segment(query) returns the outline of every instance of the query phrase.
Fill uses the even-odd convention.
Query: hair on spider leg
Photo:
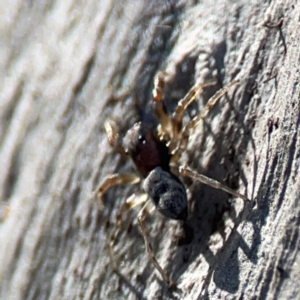
[[[184,166],[179,167],[178,163],[182,154],[186,149],[191,131],[206,117],[210,110],[229,89],[239,84],[239,80],[234,80],[211,97],[202,111],[187,124],[183,125],[183,115],[189,105],[194,101],[204,88],[215,83],[195,84],[183,99],[179,101],[178,105],[173,114],[168,114],[164,101],[165,73],[161,73],[155,78],[152,102],[159,124],[156,128],[149,126],[148,122],[137,122],[128,130],[123,139],[116,138],[118,134],[111,124],[105,126],[110,145],[129,156],[137,169],[138,174],[113,174],[106,177],[97,188],[95,194],[96,200],[100,202],[106,191],[114,186],[121,184],[136,184],[143,180],[142,186],[145,193],[140,195],[133,195],[126,200],[117,212],[115,227],[109,239],[110,258],[114,271],[119,274],[118,264],[115,259],[113,248],[119,232],[122,226],[122,215],[132,208],[138,206],[142,206],[137,218],[149,258],[163,279],[170,287],[175,285],[172,279],[168,276],[156,258],[145,223],[146,217],[152,213],[153,209],[149,210],[148,206],[151,202],[159,213],[170,219],[182,221],[187,243],[193,239],[193,230],[187,221],[188,217],[188,199],[185,186],[178,176],[182,175],[209,185],[217,189],[221,189],[237,197],[248,200],[246,196],[239,193],[216,181],[198,173]],[[177,166],[177,172],[173,172],[175,166]]]

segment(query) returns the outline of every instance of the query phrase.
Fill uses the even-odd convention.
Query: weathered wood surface
[[[1,27],[0,150],[0,198],[3,221],[0,226],[0,299],[295,299],[300,297],[299,252],[300,197],[299,148],[300,7],[298,1],[207,1],[164,1],[91,1],[86,3],[77,1],[27,1],[2,3]],[[109,148],[102,125],[109,118],[114,119],[122,133],[148,112],[153,78],[158,71],[167,69],[170,75],[168,107],[172,110],[181,96],[185,94],[195,80],[218,79],[218,88],[236,78],[241,78],[241,84],[220,101],[204,123],[196,128],[182,162],[247,194],[252,200],[245,207],[239,199],[228,206],[229,195],[184,179],[190,194],[190,223],[194,228],[194,237],[189,244],[177,245],[182,226],[155,214],[147,221],[159,262],[179,285],[176,290],[168,290],[148,259],[143,242],[136,225],[136,209],[123,216],[127,222],[115,247],[116,256],[123,279],[112,273],[105,240],[114,225],[116,209],[137,187],[121,186],[110,191],[105,199],[106,209],[101,213],[92,199],[92,192],[104,176],[117,170],[133,170],[129,161],[124,161]],[[187,119],[201,108],[214,89],[208,91],[188,110]],[[267,22],[276,24],[283,17],[282,29],[262,26]],[[115,99],[128,92],[127,96]]]

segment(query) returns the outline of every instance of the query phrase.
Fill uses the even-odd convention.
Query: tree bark
[[[87,2],[48,1],[3,3],[1,42],[0,146],[0,194],[2,222],[0,226],[0,299],[293,299],[300,297],[299,274],[300,177],[298,173],[300,153],[299,124],[300,2],[291,0],[266,2],[254,1],[166,1],[92,1]],[[125,213],[113,254],[122,276],[113,273],[106,242],[116,223],[116,215],[122,203],[132,194],[141,191],[141,186],[120,185],[109,191],[104,198],[105,210],[99,210],[93,198],[93,192],[106,175],[116,172],[135,172],[131,162],[109,147],[103,125],[106,120],[113,120],[122,136],[137,120],[156,122],[151,113],[151,92],[154,77],[160,71],[167,71],[168,79],[165,91],[166,104],[170,113],[195,82],[217,81],[216,86],[206,89],[187,111],[184,123],[198,113],[209,98],[221,87],[238,78],[241,82],[220,100],[204,121],[191,133],[189,145],[180,162],[247,195],[250,201],[246,202],[183,177],[189,196],[189,218],[186,226],[167,219],[154,212],[146,222],[157,259],[167,273],[177,284],[176,288],[169,289],[149,260],[137,223],[138,207]]]

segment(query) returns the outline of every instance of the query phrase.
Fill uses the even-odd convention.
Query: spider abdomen
[[[145,191],[149,196],[153,202],[159,212],[165,216],[172,219],[181,220],[186,221],[188,214],[188,208],[187,197],[185,188],[179,179],[174,175],[170,173],[165,171],[159,167],[154,168],[145,179],[143,183],[143,187]]]

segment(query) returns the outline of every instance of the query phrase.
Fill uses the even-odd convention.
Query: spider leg
[[[154,81],[154,87],[152,92],[153,98],[154,108],[155,112],[158,117],[159,121],[158,134],[160,138],[166,141],[171,141],[169,147],[171,151],[175,148],[180,138],[180,133],[181,133],[183,113],[190,104],[197,97],[204,87],[210,86],[216,84],[215,81],[202,84],[197,84],[192,87],[188,93],[183,99],[179,101],[178,105],[172,117],[168,115],[167,110],[165,104],[163,100],[163,90],[165,86],[166,78],[168,74],[165,72],[160,72],[156,77]]]
[[[110,121],[106,121],[104,125],[108,140],[110,147],[115,148],[117,152],[121,154],[122,157],[126,156],[126,153],[123,147],[121,141],[120,143],[120,138],[118,133]]]
[[[141,181],[138,175],[132,174],[120,174],[116,173],[111,175],[106,176],[104,180],[99,184],[94,193],[94,197],[100,209],[103,209],[104,205],[103,206],[102,198],[106,191],[110,188],[116,185],[123,184],[135,184]],[[114,127],[110,121],[106,121],[104,125],[106,132],[108,140],[110,146],[117,149],[116,150],[123,156],[127,155],[121,143],[119,135]]]
[[[212,82],[208,82],[200,84],[196,84],[192,87],[184,98],[180,100],[175,111],[172,116],[172,138],[169,147],[172,154],[173,151],[176,147],[181,137],[182,127],[182,121],[184,113],[187,108],[197,97],[201,92],[203,88],[217,84],[216,83],[216,81],[210,81]]]
[[[139,213],[138,218],[138,223],[140,227],[142,235],[143,236],[147,252],[154,266],[159,272],[161,275],[163,279],[169,286],[173,286],[175,283],[169,278],[168,277],[158,262],[155,256],[155,254],[152,246],[150,242],[148,232],[146,226],[144,225],[144,221],[146,217],[147,208],[148,200]]]
[[[167,74],[166,72],[161,72],[155,77],[154,82],[154,87],[152,93],[152,97],[154,108],[154,110],[159,120],[158,134],[161,139],[169,140],[171,139],[172,131],[172,122],[170,117],[167,112],[167,110],[165,104],[163,100],[163,90],[165,86],[165,85]]]
[[[94,196],[96,201],[101,209],[104,207],[102,200],[102,198],[106,191],[110,188],[116,185],[125,184],[135,184],[139,183],[141,179],[138,175],[134,174],[122,174],[117,173],[106,176],[105,178],[98,186],[94,193]]]
[[[186,126],[186,130],[189,130],[195,128],[201,120],[205,118],[210,110],[223,95],[227,93],[227,92],[231,87],[236,85],[239,84],[239,80],[234,80],[236,81],[233,81],[226,86],[215,93],[208,101],[206,105],[203,109],[199,115],[192,119],[192,121]]]
[[[172,158],[172,161],[177,162],[181,156],[181,155],[185,150],[187,146],[190,133],[190,131],[196,127],[199,123],[201,121],[205,118],[211,109],[224,94],[226,94],[229,89],[234,86],[238,84],[239,84],[239,80],[234,80],[226,86],[214,94],[208,101],[206,105],[198,116],[194,117],[182,130],[181,137],[178,147],[173,152],[174,154]]]
[[[113,231],[109,238],[108,243],[110,260],[111,262],[113,271],[119,274],[120,274],[118,268],[114,255],[114,253],[113,249],[119,233],[120,231],[121,226],[122,222],[122,217],[127,211],[136,206],[142,204],[146,202],[148,197],[147,194],[143,194],[137,195],[133,194],[125,201],[117,213],[115,226]]]
[[[228,187],[215,180],[205,176],[197,173],[197,172],[192,170],[185,166],[181,166],[180,168],[179,166],[179,171],[182,175],[187,176],[195,180],[197,180],[201,182],[214,188],[222,190],[234,196],[242,199],[247,201],[251,201],[246,197],[248,196],[243,195]]]

